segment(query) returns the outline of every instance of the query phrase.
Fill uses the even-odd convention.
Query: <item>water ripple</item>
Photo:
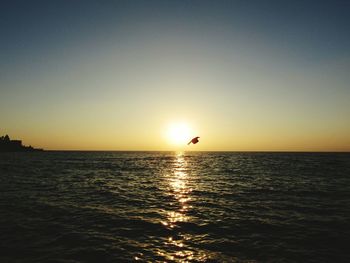
[[[350,154],[270,153],[183,153],[161,152],[44,152],[40,153],[0,153],[0,230],[1,262],[128,262],[133,261],[150,262],[349,262],[348,245],[350,241]]]

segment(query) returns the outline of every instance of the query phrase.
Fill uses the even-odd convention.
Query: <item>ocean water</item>
[[[187,152],[183,153],[165,152],[40,152],[36,153],[0,153],[0,262],[224,262],[350,262],[350,154],[338,153],[241,153]]]

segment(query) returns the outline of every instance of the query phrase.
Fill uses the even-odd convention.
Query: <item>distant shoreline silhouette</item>
[[[39,151],[43,151],[43,149],[35,148],[34,148],[31,146],[26,146],[22,145],[22,141],[20,140],[11,140],[9,136],[7,135],[0,137],[0,152],[24,152]]]

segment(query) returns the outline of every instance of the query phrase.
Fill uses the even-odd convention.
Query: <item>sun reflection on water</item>
[[[174,200],[171,204],[172,210],[166,213],[166,220],[161,223],[169,229],[173,229],[177,227],[181,227],[181,223],[186,223],[194,220],[189,215],[190,210],[193,209],[191,202],[192,198],[191,193],[193,190],[191,186],[191,181],[190,175],[188,172],[188,163],[187,163],[183,152],[178,152],[175,157],[172,172],[166,176],[168,186],[167,188],[168,194]],[[161,252],[160,253],[168,260],[179,262],[190,262],[194,260],[197,262],[204,261],[208,258],[206,254],[202,252],[195,252],[187,243],[192,239],[191,235],[187,234],[183,231],[179,232],[177,231],[171,236],[169,236],[165,243],[165,244],[170,250]]]
[[[187,164],[183,153],[179,151],[176,155],[172,174],[168,177],[169,191],[169,195],[175,198],[177,202],[173,204],[178,208],[167,213],[167,222],[162,223],[168,226],[171,228],[175,227],[176,223],[181,222],[188,222],[189,218],[186,213],[191,207],[188,203],[191,199],[190,193],[192,192],[192,188],[188,184]]]

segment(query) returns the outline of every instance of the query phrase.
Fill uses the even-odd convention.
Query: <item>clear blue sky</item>
[[[163,135],[170,123],[186,123],[196,135],[202,135],[201,144],[196,145],[199,150],[319,150],[323,151],[350,150],[350,32],[350,2],[346,1],[5,1],[0,8],[0,133],[23,139],[25,143],[50,149],[164,150],[173,148]]]

